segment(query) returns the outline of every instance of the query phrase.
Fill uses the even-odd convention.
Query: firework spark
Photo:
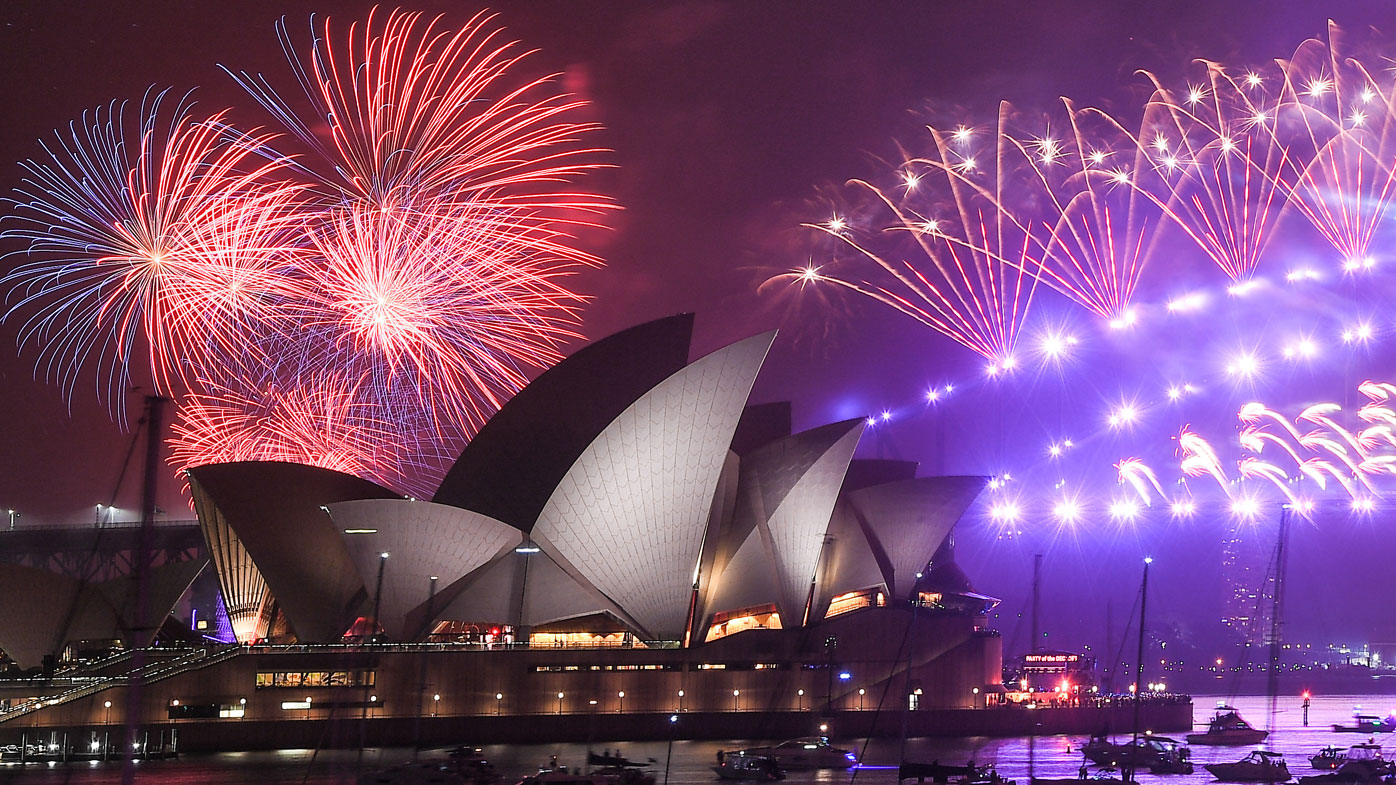
[[[577,144],[598,126],[574,119],[586,103],[556,89],[554,76],[517,83],[520,62],[529,54],[504,38],[490,15],[479,13],[456,31],[446,29],[438,18],[393,10],[384,16],[375,8],[364,23],[352,23],[343,34],[327,18],[321,28],[312,23],[312,41],[304,57],[283,23],[277,26],[282,45],[310,108],[300,112],[262,77],[228,71],[246,90],[316,156],[304,169],[345,200],[359,199],[386,210],[412,205],[424,194],[436,199],[486,201],[495,206],[595,211],[607,203],[595,196],[538,188],[539,183],[563,183],[601,166],[594,160],[599,150]],[[328,138],[317,129],[328,122]]]
[[[1011,369],[1020,330],[1040,280],[1047,233],[1020,219],[1008,203],[1015,179],[1014,145],[1004,131],[1012,111],[1003,103],[991,155],[979,156],[970,148],[970,134],[946,133],[930,127],[931,151],[927,156],[907,159],[896,187],[883,188],[863,179],[850,181],[893,219],[873,232],[860,232],[843,219],[805,225],[825,233],[853,252],[848,276],[835,272],[833,263],[820,268],[816,280],[848,288],[891,307],[986,357],[995,371]],[[808,267],[771,279],[809,282]],[[860,267],[870,265],[871,276],[856,275]],[[907,188],[908,173],[918,186]]]
[[[343,211],[312,233],[312,245],[325,264],[310,269],[316,293],[306,318],[314,335],[336,346],[332,354],[383,390],[402,388],[417,390],[420,406],[469,431],[479,426],[501,400],[527,382],[523,367],[545,367],[560,358],[555,345],[576,335],[570,327],[581,299],[560,284],[570,267],[537,258],[530,233],[514,225],[510,213],[468,206],[443,219],[439,208],[424,218],[357,206]]]
[[[279,274],[295,244],[287,234],[294,226],[300,187],[276,179],[286,162],[264,160],[250,151],[270,138],[256,134],[228,135],[218,114],[205,121],[194,120],[190,101],[163,92],[150,92],[137,111],[119,102],[82,116],[54,146],[44,145],[49,160],[22,163],[29,176],[14,198],[3,237],[25,242],[28,260],[1,280],[13,299],[7,318],[24,316],[19,342],[37,347],[40,371],[73,398],[77,381],[90,363],[105,381],[97,390],[124,422],[125,391],[131,384],[131,365],[144,343],[157,390],[178,393],[189,367],[211,365],[211,358],[240,344],[243,332],[280,317],[280,304],[296,295],[296,287]]]
[[[294,460],[333,468],[427,495],[442,463],[533,371],[557,361],[559,345],[574,338],[581,297],[564,285],[576,268],[601,263],[578,245],[575,234],[613,206],[604,197],[575,191],[570,181],[600,168],[599,150],[582,143],[597,125],[578,118],[585,102],[558,89],[555,78],[519,78],[523,51],[481,14],[455,32],[418,14],[376,12],[344,32],[327,22],[300,59],[283,27],[278,29],[309,106],[302,113],[260,77],[234,76],[289,132],[283,137],[234,129],[224,112],[196,121],[188,101],[152,92],[136,114],[119,102],[82,118],[29,171],[2,236],[24,241],[32,258],[4,279],[13,302],[9,317],[24,316],[21,343],[38,347],[40,372],[60,382],[71,400],[76,378],[95,364],[106,398],[121,415],[130,381],[144,376],[137,347],[146,347],[156,388],[184,404],[174,444],[176,467],[234,459]],[[296,158],[277,153],[282,144],[303,148]]]

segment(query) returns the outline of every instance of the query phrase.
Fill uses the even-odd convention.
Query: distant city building
[[[1272,628],[1274,589],[1274,574],[1270,568],[1274,546],[1273,535],[1268,534],[1268,530],[1256,524],[1239,522],[1222,541],[1221,558],[1223,624],[1234,632],[1242,642],[1257,646],[1268,644]]]

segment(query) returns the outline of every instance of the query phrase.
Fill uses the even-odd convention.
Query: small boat
[[[1235,746],[1256,744],[1266,740],[1269,732],[1253,728],[1240,714],[1235,708],[1225,704],[1219,704],[1205,732],[1188,734],[1186,738],[1188,743],[1197,745]]]
[[[1173,749],[1161,753],[1159,759],[1152,763],[1148,767],[1151,774],[1161,775],[1168,774],[1193,774],[1194,766],[1190,758],[1191,752],[1186,746],[1176,745]]]
[[[928,779],[934,783],[948,783],[953,779],[958,782],[973,776],[978,770],[972,766],[966,766],[944,765],[935,760],[929,763],[909,761],[903,761],[898,768],[898,782],[910,779],[915,779],[920,783],[924,783]]]
[[[1122,767],[1127,766],[1136,769],[1148,768],[1155,773],[1191,773],[1190,750],[1177,740],[1162,736],[1144,735],[1130,741],[1118,743],[1112,742],[1103,734],[1097,734],[1081,747],[1082,754],[1094,763],[1105,766]],[[1155,767],[1165,770],[1154,771]]]
[[[1136,785],[1135,781],[1128,778],[1128,775],[1119,775],[1115,768],[1107,765],[1091,773],[1083,763],[1077,777],[1071,778],[1034,777],[1030,779],[1031,785]]]
[[[1323,747],[1319,753],[1309,757],[1312,768],[1331,771],[1338,769],[1345,760],[1345,749],[1332,745]]]
[[[993,764],[974,766],[972,761],[966,766],[943,765],[936,761],[929,763],[905,761],[898,768],[898,782],[915,778],[921,784],[928,779],[935,783],[949,783],[953,785],[1015,785],[1015,781],[1001,777]]]
[[[655,759],[651,758],[644,761],[631,760],[621,755],[619,748],[612,754],[609,749],[600,754],[588,751],[588,765],[592,767],[622,768],[631,767],[645,767],[656,763]]]
[[[1383,717],[1377,715],[1360,713],[1355,711],[1352,720],[1352,724],[1344,725],[1335,723],[1331,727],[1334,732],[1371,734],[1378,733],[1389,733],[1396,729],[1396,715],[1390,715]]]
[[[404,763],[360,775],[357,780],[357,785],[467,785],[466,779],[443,765],[442,761],[421,761]]]
[[[493,766],[484,756],[481,748],[468,746],[459,746],[448,750],[448,767],[460,775],[464,780],[472,785],[492,785],[500,779]]]
[[[1204,767],[1217,779],[1226,782],[1248,782],[1271,783],[1286,782],[1292,779],[1282,754],[1268,751],[1257,750],[1250,753],[1239,762],[1208,764]]]
[[[1343,757],[1344,761],[1335,771],[1326,774],[1301,778],[1300,785],[1372,785],[1389,782],[1389,778],[1396,769],[1392,762],[1381,757],[1379,745],[1369,743],[1352,747]]]
[[[740,751],[734,752],[720,752],[719,757],[719,764],[711,768],[721,779],[760,781],[775,781],[784,779],[785,775],[774,757],[766,755],[747,755]]]
[[[1396,769],[1392,762],[1383,757],[1381,745],[1370,742],[1350,746],[1342,756],[1342,761],[1335,771],[1344,778],[1364,781],[1375,780],[1391,775]]]
[[[655,785],[656,779],[654,775],[635,767],[603,767],[584,774],[581,770],[570,771],[567,766],[542,767],[537,774],[521,780],[517,785]]]
[[[832,746],[827,737],[811,737],[787,741],[777,745],[745,749],[736,751],[745,755],[768,756],[774,758],[780,768],[788,770],[797,769],[848,768],[857,764],[857,758],[851,751]]]

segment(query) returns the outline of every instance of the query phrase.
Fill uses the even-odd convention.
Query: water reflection
[[[354,783],[356,770],[383,767],[411,758],[410,749],[372,749],[363,751],[288,750],[187,756],[175,761],[146,761],[135,765],[136,781],[176,785]],[[1087,738],[1079,736],[1046,736],[1034,739],[1004,738],[909,739],[904,744],[906,759],[960,765],[972,760],[977,764],[996,763],[1001,774],[1024,785],[1031,765],[1038,776],[1073,777],[1083,761],[1078,748]],[[1385,714],[1396,707],[1396,696],[1316,696],[1312,702],[1309,727],[1303,727],[1300,697],[1290,696],[1280,699],[1275,717],[1272,749],[1284,753],[1295,776],[1312,774],[1307,758],[1325,745],[1347,745],[1368,740],[1365,735],[1332,733],[1331,724],[1348,722],[1356,704],[1369,713]],[[758,745],[755,740],[676,741],[669,757],[667,742],[601,742],[592,745],[593,749],[616,749],[629,758],[655,758],[653,770],[663,785],[667,758],[669,785],[715,785],[718,781],[711,770],[719,750]],[[896,785],[896,765],[902,757],[903,744],[899,739],[843,740],[836,743],[854,749],[865,764],[853,769],[791,772],[785,783],[862,783],[866,785]],[[575,765],[585,762],[587,745],[580,744],[486,745],[486,756],[495,764],[507,785],[534,771],[555,756],[560,763]],[[62,783],[93,785],[122,782],[121,764],[112,762],[35,767],[0,767],[0,783]],[[1138,774],[1143,785],[1195,785],[1212,781],[1202,764],[1240,759],[1250,747],[1192,747],[1197,773],[1188,776]],[[1239,697],[1231,701],[1255,727],[1269,728],[1268,701],[1263,697]],[[1199,696],[1195,700],[1195,721],[1205,725],[1217,698]],[[1396,739],[1386,736],[1390,744],[1396,752]]]

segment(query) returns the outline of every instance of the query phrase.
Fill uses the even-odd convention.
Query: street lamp
[[[685,692],[682,688],[677,691],[678,702],[678,706],[677,710],[681,712],[684,711],[684,702]]]
[[[110,709],[112,704],[110,700],[106,700],[104,703],[104,725],[109,723],[109,715]]]
[[[860,687],[858,691],[859,701],[859,709],[862,710],[864,709],[864,701],[865,689]]]
[[[734,701],[734,711],[739,711],[739,698],[740,692],[738,689],[734,689],[732,693]]]
[[[381,605],[385,565],[391,554],[385,551],[379,554],[380,561],[378,567],[374,599],[372,625],[367,631],[368,635],[365,642],[371,643],[375,641],[379,625],[379,617]]]
[[[669,716],[670,732],[666,754],[665,776],[664,785],[668,785],[668,781],[670,766],[672,755],[672,747],[676,731],[679,718],[678,714],[672,714]],[[682,689],[679,694],[682,694]]]
[[[797,707],[799,710],[803,710],[803,699],[805,692],[802,688],[797,690]]]
[[[239,699],[239,704],[241,713],[240,717],[245,719],[247,699],[245,697]]]
[[[310,719],[311,708],[312,700],[312,696],[307,696],[305,701],[306,705],[306,720]]]
[[[558,714],[561,714],[563,709],[563,700],[565,695],[563,691],[559,691],[556,696],[558,703]]]
[[[623,713],[623,704],[625,693],[623,690],[618,692],[619,708],[617,713]]]
[[[501,704],[503,696],[502,693],[495,693],[496,705],[496,716],[499,716],[501,713]]]
[[[432,717],[437,716],[440,698],[441,698],[440,694],[433,694],[433,700]]]

